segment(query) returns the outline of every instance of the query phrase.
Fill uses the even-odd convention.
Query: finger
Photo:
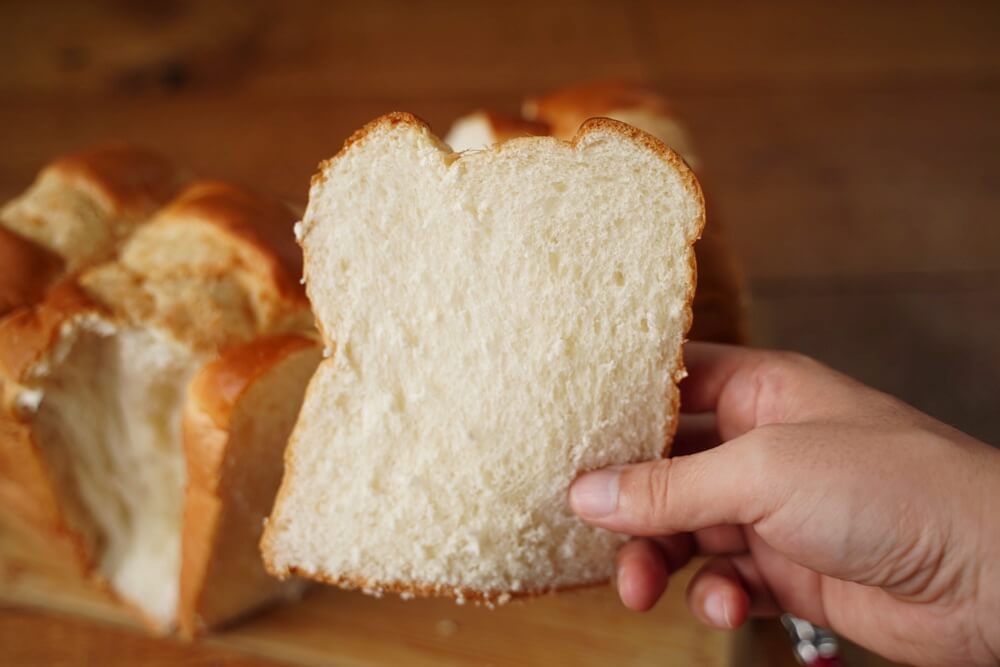
[[[618,552],[616,564],[616,585],[619,596],[626,607],[635,611],[646,611],[652,608],[666,589],[668,578],[668,567],[663,555],[657,545],[648,540],[638,539],[626,543]]]
[[[637,536],[647,536],[690,532],[726,524],[754,524],[772,511],[785,498],[784,487],[789,478],[795,479],[796,471],[787,469],[776,471],[767,458],[766,434],[758,430],[700,454],[593,471],[578,478],[570,488],[570,507],[582,518],[592,524],[611,530]]]
[[[706,413],[707,414],[683,414],[679,416],[678,428],[671,448],[670,455],[679,456],[691,454],[703,451],[719,445],[722,441],[719,435],[715,415]]]
[[[697,553],[703,555],[730,555],[746,553],[749,548],[741,526],[729,525],[721,525],[698,530],[693,535]]]
[[[728,559],[739,576],[744,589],[748,593],[750,601],[749,614],[756,617],[765,616],[776,616],[783,610],[768,585],[765,577],[758,566],[756,555],[743,554],[745,555],[732,556]]]
[[[688,413],[716,412],[718,430],[723,439],[728,440],[739,436],[758,426],[790,416],[797,402],[794,397],[779,391],[796,374],[796,369],[786,360],[791,356],[783,353],[718,344],[690,342],[685,345],[684,353],[688,376],[681,383],[681,410]]]
[[[725,557],[718,557],[710,560],[698,571],[689,584],[687,592],[688,605],[694,615],[705,624],[721,629],[734,629],[743,624],[748,617],[750,606],[750,596],[731,560]]]
[[[682,396],[681,408],[683,412],[694,414],[715,411],[719,398],[730,379],[745,368],[760,363],[762,357],[759,351],[753,348],[695,341],[689,341],[684,344],[683,352],[684,362],[687,375],[681,382]]]
[[[848,415],[856,416],[857,411],[871,412],[871,402],[888,401],[887,397],[803,355],[787,352],[762,350],[709,343],[687,342],[684,351],[688,376],[681,384],[681,410],[686,413],[716,412],[719,432],[724,440],[732,439],[754,428],[768,424],[797,422]]]
[[[669,572],[674,572],[684,567],[690,560],[695,553],[696,548],[693,535],[689,533],[681,533],[673,535],[652,537],[648,538],[658,546],[665,559]]]

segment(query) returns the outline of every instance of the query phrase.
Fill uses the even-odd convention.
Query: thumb
[[[766,427],[748,433],[715,448],[700,453],[644,463],[607,468],[583,474],[571,485],[569,499],[572,510],[587,522],[612,531],[641,536],[672,534],[727,524],[754,524],[773,510],[780,503],[781,491],[769,472],[773,468],[764,461],[767,451],[759,432]]]

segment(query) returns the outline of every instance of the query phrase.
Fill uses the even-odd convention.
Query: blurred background
[[[624,79],[652,85],[671,99],[700,149],[702,179],[712,196],[709,223],[719,218],[744,266],[749,288],[752,343],[807,352],[989,442],[1000,443],[1000,10],[1000,2],[707,2],[691,3],[511,0],[503,2],[185,2],[121,1],[3,2],[0,10],[0,198],[8,199],[25,188],[42,165],[56,155],[107,139],[125,139],[159,150],[199,175],[239,181],[303,204],[315,164],[335,153],[352,130],[385,111],[406,110],[423,117],[442,135],[454,118],[479,107],[516,113],[524,96],[595,79]],[[190,664],[249,664],[223,653],[194,653],[175,645],[162,661]],[[0,637],[39,631],[30,617],[0,612]]]

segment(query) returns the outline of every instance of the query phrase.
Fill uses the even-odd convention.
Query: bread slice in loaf
[[[193,184],[151,222],[139,226],[113,259],[93,267],[55,287],[39,305],[19,309],[0,321],[0,361],[4,390],[0,421],[4,426],[0,459],[18,462],[17,467],[0,471],[2,488],[24,505],[46,508],[34,515],[38,530],[69,537],[84,573],[93,573],[155,628],[164,632],[175,625],[178,606],[185,465],[181,423],[189,382],[199,368],[226,347],[269,334],[308,328],[312,322],[292,252],[275,250],[281,242],[293,248],[293,214],[278,202],[227,184],[206,182]],[[290,393],[287,397],[295,411],[299,396]],[[235,426],[242,433],[252,434],[246,425]],[[260,437],[274,436],[262,427]]]
[[[0,209],[0,318],[18,307],[37,303],[65,271],[77,271],[111,256],[118,245],[139,223],[143,222],[176,193],[183,177],[166,159],[152,152],[123,144],[108,144],[61,157],[46,166],[26,191]]]
[[[321,347],[313,338],[297,334],[285,334],[257,339],[231,348],[199,371],[191,383],[183,419],[187,482],[184,505],[182,563],[180,585],[179,626],[189,636],[232,620],[270,602],[301,590],[300,581],[280,582],[266,573],[258,549],[264,519],[271,509],[283,469],[282,457],[307,384],[320,360]]]
[[[268,568],[279,576],[294,573],[348,587],[492,600],[606,581],[623,537],[585,525],[568,511],[567,487],[582,470],[662,456],[674,432],[678,402],[677,381],[682,377],[681,346],[688,328],[695,276],[692,246],[704,222],[699,184],[680,158],[655,138],[606,118],[587,122],[570,143],[544,137],[511,140],[488,150],[454,155],[413,115],[394,113],[376,120],[354,135],[314,179],[301,232],[307,290],[327,345],[337,349],[314,374],[287,451],[285,477],[261,544]]]
[[[108,144],[58,158],[44,168],[29,189],[0,209],[0,225],[46,248],[64,260],[69,270],[75,270],[95,261],[105,259],[113,252],[116,244],[138,224],[144,221],[178,192],[182,181],[181,173],[166,159],[153,152],[125,144]]]

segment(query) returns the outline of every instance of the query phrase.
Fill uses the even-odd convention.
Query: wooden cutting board
[[[312,587],[301,600],[267,610],[237,626],[197,640],[299,665],[317,666],[422,665],[646,665],[672,662],[699,667],[727,665],[731,636],[699,625],[684,605],[684,590],[693,568],[689,568],[675,576],[665,599],[648,615],[625,611],[609,586],[510,603],[494,610],[437,599],[405,601],[391,595],[381,599],[321,586]],[[0,601],[7,604],[58,611],[143,630],[103,595],[48,568],[43,555],[31,552],[8,531],[0,535]]]

